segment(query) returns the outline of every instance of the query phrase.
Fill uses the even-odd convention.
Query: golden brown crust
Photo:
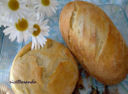
[[[127,72],[126,70],[127,56],[126,58],[127,50],[126,43],[117,29],[107,15],[98,7],[97,6],[87,2],[81,1],[76,1],[75,3],[73,2],[68,3],[63,9],[60,16],[60,22],[59,20],[60,26],[60,30],[64,39],[72,53],[76,56],[79,61],[91,75],[101,82],[107,85],[110,85],[118,83],[123,80],[126,76]]]
[[[31,48],[31,43],[30,43],[23,48],[21,50],[16,56],[13,62],[10,73],[10,81],[14,81],[18,80],[25,81],[31,81],[33,80],[37,82],[34,84],[11,84],[11,86],[13,90],[16,94],[72,94],[73,91],[78,80],[78,70],[76,62],[71,54],[68,49],[61,44],[55,41],[48,39],[46,45],[42,48],[39,50],[30,50]]]

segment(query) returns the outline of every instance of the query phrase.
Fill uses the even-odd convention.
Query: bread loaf
[[[73,1],[75,2],[71,2],[64,6],[64,7],[61,12],[60,17],[59,23],[60,25],[60,30],[63,37],[66,43],[69,48],[89,74],[94,77],[99,81],[107,85],[111,85],[116,84],[123,80],[126,76],[127,72],[126,66],[128,62],[127,62],[126,58],[127,50],[126,44],[122,36],[113,23],[107,15],[97,6],[93,4],[87,2],[81,1]]]
[[[25,81],[29,82],[28,81],[32,82],[33,81],[35,83],[11,83],[11,86],[15,94],[72,94],[78,79],[78,70],[76,62],[68,49],[61,44],[53,40],[48,39],[48,40],[45,46],[39,50],[30,50],[31,48],[31,43],[25,46],[16,56],[13,62],[10,73],[10,81],[14,82],[19,80],[24,82]]]

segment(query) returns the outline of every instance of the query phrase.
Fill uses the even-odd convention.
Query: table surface
[[[123,36],[128,46],[128,0],[85,0],[83,1],[88,1],[93,3],[97,5],[103,9],[111,19]],[[16,41],[12,42],[8,39],[8,36],[4,36],[3,32],[1,31],[5,28],[3,27],[1,27],[0,30],[0,83],[3,83],[9,86],[10,88],[9,77],[9,73],[12,63],[13,60],[15,56],[21,48],[29,42],[32,40],[18,44]],[[55,15],[49,18],[49,24],[51,28],[50,29],[50,34],[49,38],[51,38],[60,42],[64,44],[65,44],[59,31],[59,26],[58,21],[59,23],[59,18],[60,12],[64,5],[70,1],[73,1],[71,0],[58,0],[59,2],[59,4],[57,12]],[[103,85],[94,79],[95,78],[89,77],[88,78],[85,76],[87,75],[82,73],[83,77],[84,86],[85,88],[81,90],[80,89],[80,94],[90,94],[91,91],[92,93],[92,87],[98,91],[101,94],[105,91],[104,85]],[[117,85],[107,87],[110,93],[111,94],[128,94],[128,76],[126,79]]]

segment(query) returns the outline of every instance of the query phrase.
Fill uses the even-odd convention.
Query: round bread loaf
[[[12,84],[11,82],[11,86],[15,94],[72,94],[73,91],[78,80],[78,68],[76,62],[68,49],[63,45],[53,40],[48,39],[46,45],[42,48],[39,50],[31,50],[31,43],[30,43],[23,48],[16,56],[13,62],[10,73],[10,81],[13,82]],[[17,83],[13,83],[15,82],[17,82]]]
[[[74,1],[76,2],[71,2],[66,5],[62,10],[60,16],[60,23],[59,21],[60,26],[60,30],[63,37],[65,41],[69,48],[90,75],[94,77],[99,81],[107,85],[117,84],[125,78],[127,74],[127,70],[126,67],[128,63],[126,53],[127,55],[127,49],[126,44],[123,38],[120,33],[107,15],[97,6],[93,4],[87,2],[81,1]]]

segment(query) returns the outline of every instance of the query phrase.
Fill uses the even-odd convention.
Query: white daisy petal
[[[43,39],[41,38],[38,39],[41,46],[42,47],[45,45],[46,41],[46,40],[43,36]]]
[[[45,26],[46,27],[48,23],[49,20],[46,19],[46,20],[43,21],[43,19],[40,23],[41,26]],[[42,22],[42,23],[41,24],[41,22]]]
[[[45,16],[51,16],[55,13],[56,13],[58,3],[57,0],[33,0],[33,3],[35,11],[37,11],[38,15],[38,19],[40,15],[40,17]]]
[[[12,36],[10,40],[13,41],[16,39],[16,36]]]
[[[38,42],[36,38],[35,39],[35,50],[37,50],[38,46]]]
[[[11,41],[12,43],[16,38],[16,36],[10,35],[9,38]]]
[[[40,48],[40,44],[38,42],[37,47],[39,50]]]
[[[40,40],[41,38],[44,42],[45,40],[44,35],[40,35]]]
[[[29,39],[31,35],[30,34],[27,30],[24,34],[23,32],[24,40],[25,42]]]
[[[37,47],[37,42],[35,37],[33,37],[33,42],[32,40],[34,47],[33,47],[36,51]]]
[[[34,43],[32,42],[31,50],[35,49],[34,48]]]
[[[42,35],[46,37],[49,35],[47,31],[46,32],[45,30],[41,32],[41,36]]]
[[[35,45],[34,42],[34,38],[32,36],[32,44],[31,49],[33,50]]]
[[[19,32],[18,31],[17,42],[20,43],[23,41],[23,33]]]
[[[4,30],[3,31],[5,35],[9,35],[12,31],[12,29],[13,28],[9,27]]]

